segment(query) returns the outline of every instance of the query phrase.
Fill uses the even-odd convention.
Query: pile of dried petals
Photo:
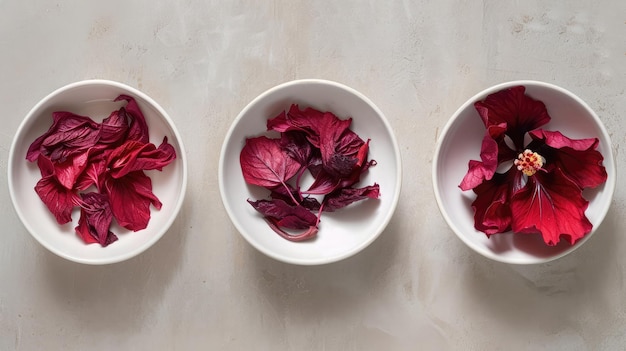
[[[263,136],[247,139],[240,155],[240,163],[245,181],[250,184],[265,187],[271,191],[269,199],[248,202],[265,217],[270,227],[283,238],[292,241],[301,241],[316,237],[322,211],[333,212],[354,202],[370,198],[375,199],[379,198],[379,185],[375,183],[361,188],[354,188],[363,173],[377,163],[373,160],[368,161],[369,140],[364,141],[350,129],[351,119],[342,120],[330,112],[321,112],[312,108],[300,110],[298,105],[292,105],[288,112],[284,111],[274,118],[267,120],[267,130],[279,132],[281,138],[270,138]],[[302,175],[308,170],[315,179],[306,192],[300,189]],[[288,232],[282,228],[304,231],[296,234]],[[310,194],[323,196],[321,203]]]
[[[97,243],[104,247],[119,239],[110,229],[113,219],[121,226],[129,230],[136,231],[146,228],[150,218],[150,204],[159,210],[162,204],[152,191],[152,181],[143,170],[161,170],[176,158],[175,150],[165,136],[159,148],[149,142],[148,126],[143,114],[135,100],[131,96],[121,95],[114,101],[126,101],[126,106],[114,111],[99,124],[88,117],[76,115],[70,112],[53,112],[53,126],[31,144],[26,156],[27,161],[36,162],[43,176],[35,186],[35,191],[60,224],[71,222],[71,215],[75,206],[80,207],[80,218],[75,231],[86,244]]]
[[[476,109],[486,128],[480,152],[481,161],[470,160],[469,170],[460,184],[462,190],[473,190],[477,196],[472,204],[476,229],[488,235],[510,231],[517,233],[540,233],[546,245],[556,245],[562,236],[567,236],[571,245],[591,231],[592,225],[585,215],[588,204],[582,193],[584,189],[597,187],[606,181],[607,173],[602,164],[603,156],[596,149],[599,142],[597,138],[571,139],[558,132],[539,129],[551,119],[543,102],[533,99],[525,94],[525,86],[519,86],[499,91],[474,104]],[[505,173],[497,173],[507,162],[512,165]],[[531,141],[525,145],[525,138]]]

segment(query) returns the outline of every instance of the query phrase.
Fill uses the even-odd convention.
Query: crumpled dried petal
[[[476,194],[476,197],[472,204],[474,211],[475,228],[488,235],[505,232],[511,230],[511,225],[512,215],[510,207],[510,201],[511,193],[515,191],[511,185],[518,183],[517,189],[521,188],[521,173],[512,168],[505,173],[495,173],[490,181],[486,181],[480,184],[473,189]]]
[[[31,144],[27,152],[26,159],[32,162],[38,159],[40,152],[47,156],[54,162],[65,162],[67,158],[82,152],[95,145],[98,139],[99,131],[98,124],[88,117],[78,115],[68,112],[53,112],[53,123],[47,132],[36,139]]]
[[[259,200],[255,201],[249,200],[248,201],[255,209],[267,218],[272,218],[277,226],[293,229],[307,229],[312,226],[316,226],[318,220],[317,216],[308,209],[300,205],[291,205],[280,199],[274,199],[270,200]]]
[[[83,240],[86,244],[97,243],[104,247],[118,240],[117,236],[109,230],[113,219],[113,215],[110,207],[109,200],[107,195],[94,192],[80,194],[82,199],[80,206],[81,208],[81,214],[75,231]]]
[[[39,154],[37,162],[43,177],[37,183],[35,187],[35,191],[46,206],[54,216],[59,224],[63,224],[71,222],[71,215],[73,207],[78,203],[79,198],[75,191],[64,186],[59,182],[54,172],[54,165],[50,159],[42,154]]]
[[[323,210],[327,212],[332,212],[345,207],[355,202],[367,199],[377,199],[380,195],[379,185],[375,182],[373,185],[360,188],[343,188],[333,193],[327,195],[323,201],[324,205]]]
[[[108,171],[111,176],[115,178],[120,178],[131,172],[142,170],[161,170],[175,159],[176,155],[174,148],[167,141],[167,137],[165,137],[162,143],[158,148],[152,143],[144,143],[132,140],[128,141],[111,151],[108,155],[107,159]]]
[[[127,140],[131,140],[138,141],[145,144],[149,143],[149,131],[147,123],[143,114],[136,100],[130,96],[122,94],[117,97],[114,101],[127,101],[126,106],[121,108],[119,112],[121,115],[125,115],[129,120],[129,127],[126,141]]]
[[[120,178],[116,178],[109,176],[104,181],[105,192],[109,196],[112,212],[118,224],[127,229],[134,231],[138,231],[147,227],[150,217],[150,205],[152,204],[156,209],[160,209],[162,204],[152,191],[152,183],[150,178],[141,171],[135,171],[126,174]]]
[[[482,142],[480,156],[482,161],[470,160],[468,166],[469,170],[459,186],[463,191],[472,189],[479,185],[484,181],[492,178],[496,171],[498,166],[501,161],[499,155],[502,149],[509,149],[505,146],[499,148],[499,140],[502,144],[506,127],[506,123],[501,123],[496,125],[492,125],[487,128]]]

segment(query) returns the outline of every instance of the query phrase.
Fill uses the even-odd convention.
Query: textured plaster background
[[[290,1],[193,0],[153,1],[34,1],[0,0],[0,151],[0,224],[0,350],[196,350],[617,350],[626,347],[625,255],[626,241],[624,163],[626,95],[626,2],[613,0],[591,1]],[[403,189],[398,208],[387,230],[369,248],[347,260],[327,266],[303,267],[279,263],[255,251],[235,230],[222,207],[217,184],[217,163],[224,135],[238,112],[257,95],[276,84],[299,78],[325,78],[347,84],[367,95],[384,111],[396,133],[404,160]],[[619,177],[612,209],[594,237],[570,256],[539,266],[512,266],[489,261],[463,245],[445,223],[436,207],[431,184],[432,157],[438,134],[454,111],[471,96],[490,85],[515,79],[535,79],[557,84],[579,95],[595,109],[611,134]],[[189,190],[180,216],[162,240],[136,259],[97,268],[68,262],[46,251],[24,229],[10,203],[7,182],[7,159],[12,137],[24,116],[41,98],[62,85],[89,77],[116,80],[143,90],[167,110],[183,136],[189,162]]]

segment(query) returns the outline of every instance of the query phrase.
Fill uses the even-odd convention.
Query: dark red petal
[[[502,139],[504,131],[506,130],[506,124],[502,123],[503,124],[490,126],[486,131],[482,141],[480,157],[482,161],[470,160],[468,166],[469,169],[459,186],[464,191],[472,189],[481,184],[483,181],[491,179],[496,171],[499,163],[500,147],[507,148],[505,144],[499,146],[497,139]]]
[[[559,242],[561,236],[567,236],[571,245],[591,231],[592,225],[584,214],[589,202],[583,198],[581,189],[567,177],[563,173],[558,167],[551,172],[539,171],[529,178],[526,186],[512,196],[511,203],[511,210],[513,215],[512,228],[515,233],[527,233],[540,232],[546,244],[555,245]]]
[[[280,146],[285,152],[299,163],[304,166],[308,165],[310,160],[312,156],[312,145],[308,141],[305,133],[292,131],[288,132],[281,133]]]
[[[113,217],[108,197],[107,195],[93,192],[81,194],[82,199],[81,206],[81,216],[78,225],[75,229],[78,235],[88,244],[96,242],[105,247],[117,240],[117,236],[109,230]]]
[[[30,146],[27,152],[26,159],[32,162],[38,158],[39,153],[43,153],[55,162],[63,162],[69,157],[86,149],[95,145],[98,139],[98,124],[88,117],[76,115],[69,112],[53,112],[53,123],[48,131],[33,141]]]
[[[120,114],[126,114],[130,120],[128,132],[127,140],[133,140],[148,144],[149,140],[148,125],[142,112],[136,101],[133,97],[126,95],[120,95],[113,101],[119,101],[123,100],[127,101],[126,106],[120,109]]]
[[[306,229],[317,224],[317,216],[304,207],[300,205],[293,206],[280,199],[268,200],[248,201],[257,211],[267,218],[273,218],[273,223],[281,227],[292,229]]]
[[[507,172],[503,174],[499,173],[495,173],[491,180],[482,183],[473,190],[477,196],[472,205],[474,212],[474,225],[476,229],[488,235],[509,231],[511,227],[511,220],[510,197],[514,185],[520,181],[519,177],[521,173],[512,168]]]
[[[556,131],[554,132],[542,130],[531,131],[530,136],[535,140],[530,146],[532,148],[535,144],[542,148],[538,152],[546,159],[546,163],[545,167],[548,169],[557,168],[561,169],[566,176],[572,180],[582,189],[589,187],[593,188],[605,182],[607,178],[607,173],[605,168],[602,164],[604,158],[600,152],[596,150],[599,141],[597,138],[577,139],[571,139]],[[545,143],[548,147],[541,147],[541,143]]]
[[[285,184],[286,181],[298,173],[301,167],[300,163],[290,156],[281,148],[279,139],[271,139],[264,136],[247,139],[245,145],[240,154],[240,163],[245,181],[250,184],[271,188]]]
[[[343,188],[326,196],[323,202],[323,210],[327,212],[332,212],[345,207],[355,202],[367,199],[377,199],[380,195],[379,185],[375,183],[374,185],[358,188]]]
[[[106,145],[104,146],[121,144],[126,138],[129,128],[129,124],[126,113],[124,109],[119,109],[121,110],[113,111],[100,125],[99,143]]]
[[[137,231],[147,227],[150,217],[150,203],[156,208],[160,209],[162,205],[158,198],[153,194],[152,189],[151,179],[141,171],[136,171],[127,174],[123,177],[119,178],[108,177],[104,182],[107,195],[108,194],[113,214],[118,224],[129,230]]]
[[[496,124],[506,123],[508,128],[507,133],[511,138],[518,151],[524,148],[524,135],[528,132],[544,125],[550,121],[550,117],[543,102],[534,99],[525,94],[525,86],[517,86],[501,90],[488,96],[484,100],[475,103],[475,107],[486,127]]]

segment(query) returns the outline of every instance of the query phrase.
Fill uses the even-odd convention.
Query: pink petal
[[[551,173],[540,171],[528,178],[528,182],[525,187],[513,195],[511,202],[511,210],[513,215],[512,230],[517,233],[529,233],[540,232],[547,245],[556,245],[560,240],[560,236],[567,236],[571,245],[591,231],[592,225],[584,214],[589,202],[583,198],[581,189],[567,177],[563,173],[559,168],[555,168]]]

